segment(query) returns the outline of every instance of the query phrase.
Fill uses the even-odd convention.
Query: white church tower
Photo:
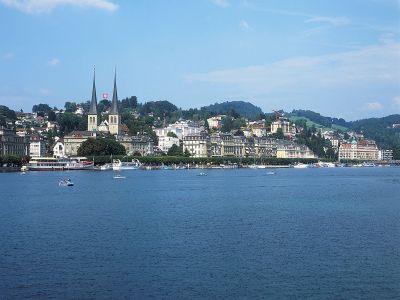
[[[118,111],[118,100],[117,93],[116,76],[116,72],[115,70],[114,85],[113,96],[112,101],[111,108],[109,112],[109,130],[110,134],[114,135],[118,135],[120,134],[121,124],[121,117]]]
[[[92,95],[89,112],[88,115],[88,131],[97,131],[98,128],[97,127],[97,102],[96,90],[95,81],[95,70],[94,72],[92,93]]]

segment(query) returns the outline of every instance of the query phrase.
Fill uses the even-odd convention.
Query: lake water
[[[268,170],[206,170],[208,176],[197,176],[200,170],[162,171],[124,171],[125,179],[113,179],[113,173],[84,171],[64,172],[31,172],[24,176],[17,173],[0,173],[0,299],[145,299],[152,298],[175,299],[240,299],[303,298],[322,299],[391,299],[400,297],[400,168],[379,168],[285,169],[276,170],[276,175],[267,175]],[[71,178],[75,183],[75,187],[58,187],[60,178]]]

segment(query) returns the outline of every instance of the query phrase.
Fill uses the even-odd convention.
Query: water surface
[[[130,299],[167,298],[171,299],[218,298],[270,298],[391,299],[400,297],[400,168],[336,168],[332,169],[278,169],[275,175],[267,175],[268,170],[206,170],[208,176],[197,176],[200,170],[162,171],[125,171],[126,179],[113,179],[113,172],[72,171],[68,172],[31,172],[24,176],[17,173],[0,174],[0,299]],[[75,182],[75,187],[58,187],[58,180],[69,177]]]

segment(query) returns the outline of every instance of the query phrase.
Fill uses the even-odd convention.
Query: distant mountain
[[[400,151],[400,128],[393,128],[393,124],[400,124],[400,114],[395,114],[380,118],[371,118],[348,122],[350,129],[358,132],[362,132],[366,138],[370,138],[376,141],[379,146],[385,148],[396,148]]]
[[[323,116],[318,113],[308,110],[294,110],[288,115],[291,117],[302,117],[308,119],[313,122],[319,124],[323,127],[327,127],[331,129],[332,125],[337,125],[343,127],[348,127],[349,124],[343,119],[341,118],[327,117]]]
[[[379,118],[371,118],[348,122],[343,119],[322,116],[318,113],[307,110],[294,110],[288,115],[292,121],[302,118],[306,119],[310,124],[314,124],[319,127],[347,130],[362,133],[366,138],[375,140],[378,146],[385,149],[394,149],[396,157],[400,157],[400,128],[393,128],[393,124],[400,124],[400,115],[398,114],[391,115]]]
[[[260,108],[248,102],[240,101],[228,101],[226,102],[221,103],[217,103],[207,106],[201,107],[201,110],[219,114],[226,114],[230,113],[234,111],[244,117],[251,118],[255,118],[264,112],[262,112],[261,108]]]

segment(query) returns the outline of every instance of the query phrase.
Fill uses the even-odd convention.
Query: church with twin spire
[[[121,117],[119,113],[118,106],[118,100],[116,78],[116,72],[115,70],[113,93],[111,106],[109,111],[108,122],[108,131],[111,135],[115,135],[117,136],[121,134]],[[90,104],[90,108],[88,113],[87,130],[91,132],[95,132],[99,131],[98,123],[97,100],[96,88],[95,75],[95,71],[94,73],[93,80],[92,95]]]
[[[90,105],[87,117],[87,131],[74,131],[65,136],[64,135],[65,154],[68,156],[77,156],[78,150],[82,143],[91,138],[101,138],[107,133],[115,137],[115,140],[125,147],[126,153],[130,155],[137,154],[144,156],[153,154],[153,149],[154,143],[150,137],[138,134],[134,136],[128,134],[127,126],[121,124],[121,115],[118,108],[118,99],[116,77],[116,72],[115,70],[113,92],[111,106],[108,112],[108,120],[105,120],[99,124],[99,119],[96,88],[96,81],[95,72],[94,72],[91,98]]]

